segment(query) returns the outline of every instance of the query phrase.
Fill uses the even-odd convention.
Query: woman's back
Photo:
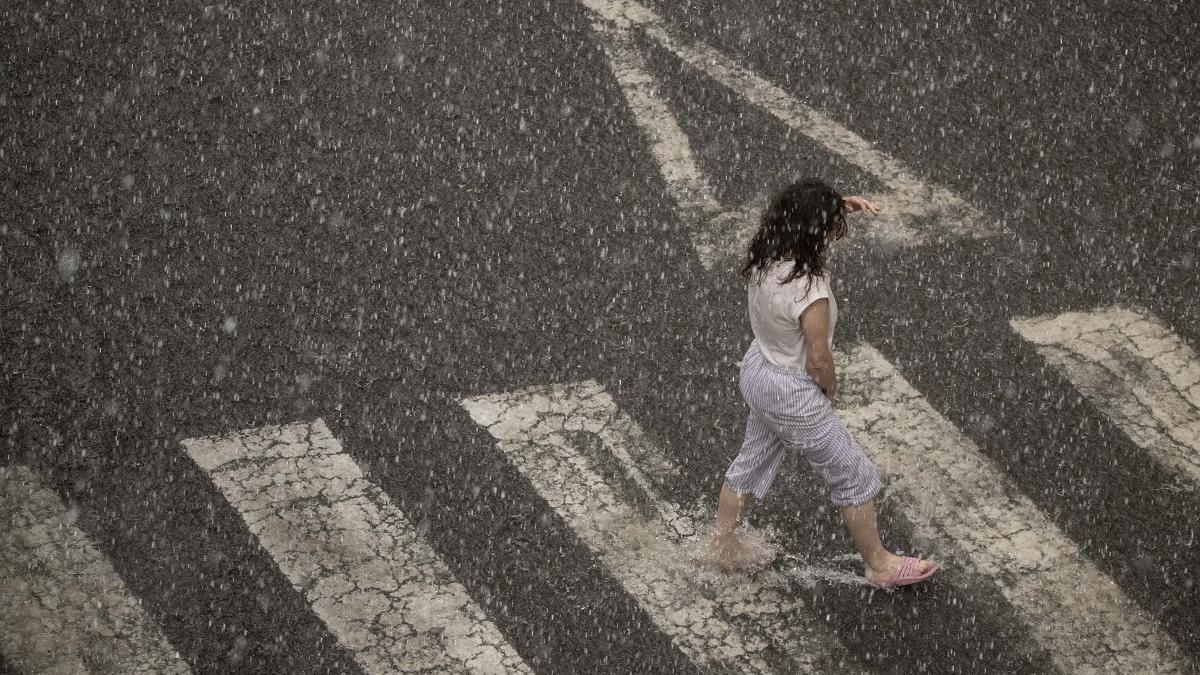
[[[827,273],[822,276],[801,275],[788,282],[783,282],[793,269],[792,261],[779,260],[767,262],[761,277],[756,269],[748,285],[748,306],[752,330],[761,350],[768,361],[778,366],[799,369],[803,373],[806,363],[806,347],[799,317],[808,306],[822,298],[828,299],[829,308],[829,347],[832,348],[832,337],[837,318],[837,306],[831,290]]]

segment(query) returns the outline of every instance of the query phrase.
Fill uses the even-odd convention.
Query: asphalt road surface
[[[1200,358],[1200,45],[1196,4],[1106,1],[1046,4],[742,2],[334,2],[195,4],[168,2],[14,3],[2,9],[0,257],[3,261],[0,493],[0,668],[20,672],[393,672],[401,669],[535,672],[1193,672],[1200,664]],[[808,467],[793,457],[750,523],[780,554],[765,571],[729,578],[695,567],[723,472],[740,445],[746,411],[737,389],[737,366],[750,338],[736,254],[743,228],[775,186],[812,173],[877,200],[891,220],[854,219],[834,262],[843,417],[885,477],[879,525],[888,546],[941,558],[946,568],[924,585],[887,594],[861,585],[842,526]]]

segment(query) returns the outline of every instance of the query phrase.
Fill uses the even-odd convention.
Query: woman
[[[856,212],[879,213],[878,207],[860,196],[844,197],[819,179],[804,179],[789,186],[774,196],[762,215],[760,227],[750,243],[742,275],[748,282],[749,311],[754,338],[741,365],[739,388],[750,409],[743,446],[728,470],[720,493],[713,544],[719,565],[728,570],[757,562],[736,531],[751,494],[761,500],[771,486],[786,450],[799,451],[824,480],[864,564],[864,575],[871,584],[888,588],[923,581],[936,571],[937,563],[894,555],[884,548],[878,536],[874,498],[881,487],[875,468],[832,411],[838,388],[831,348],[837,310],[826,270],[829,248],[846,233],[845,215]]]

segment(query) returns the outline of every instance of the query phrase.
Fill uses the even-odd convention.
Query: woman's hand
[[[860,196],[847,196],[843,199],[847,214],[861,211],[869,213],[873,215],[879,213],[880,209],[871,202]]]

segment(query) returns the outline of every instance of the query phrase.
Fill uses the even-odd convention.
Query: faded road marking
[[[1055,316],[1011,320],[1012,327],[1026,339],[1034,343],[1048,362],[1065,373],[1075,387],[1158,462],[1181,474],[1195,486],[1200,480],[1200,359],[1194,351],[1158,319],[1143,310],[1113,307],[1084,312],[1068,312]]]
[[[188,666],[143,611],[138,599],[131,594],[108,560],[74,524],[78,512],[66,507],[55,492],[43,484],[27,467],[0,467],[0,651],[9,665],[24,673],[191,673]]]
[[[719,205],[691,152],[689,141],[660,94],[633,38],[636,28],[680,59],[741,97],[850,163],[879,178],[890,191],[870,197],[885,210],[880,215],[866,220],[868,237],[885,246],[912,246],[940,237],[990,237],[998,230],[968,203],[946,189],[920,180],[908,167],[826,115],[802,103],[778,87],[705,44],[688,42],[673,35],[659,16],[638,3],[627,0],[581,0],[594,15],[592,25],[608,57],[612,71],[639,125],[651,141],[651,150],[686,222],[693,223],[693,241],[702,263],[710,269],[728,257],[739,255],[757,226],[758,204],[729,208]]]
[[[1063,672],[1186,672],[1187,664],[1173,640],[1106,575],[1085,558],[1073,542],[1006,478],[1003,472],[920,395],[874,347],[862,346],[839,358],[844,401],[838,414],[885,476],[889,488],[896,493],[922,547],[960,552],[973,573],[992,581],[1024,617],[1034,636]]]
[[[367,673],[468,671],[493,673],[531,672],[438,556],[382,490],[367,479],[320,418],[314,422],[246,430],[224,437],[193,438],[182,442],[188,453],[208,474],[296,590],[304,594],[315,613]]]
[[[722,242],[740,238],[744,224],[753,222],[753,214],[749,212],[722,217],[727,211],[717,200],[692,153],[689,140],[665,101],[660,95],[643,57],[634,44],[632,31],[598,19],[592,23],[597,33],[607,38],[601,43],[609,60],[612,71],[639,126],[650,141],[650,149],[670,190],[683,221],[692,225],[693,243],[702,262],[709,269],[731,252],[723,249]]]
[[[696,525],[673,504],[659,497],[650,476],[670,477],[679,470],[651,444],[631,417],[618,411],[612,398],[594,380],[579,383],[536,387],[461,401],[474,420],[495,437],[501,450],[587,545],[598,555],[612,575],[686,655],[703,668],[721,668],[739,672],[815,672],[844,671],[852,660],[829,630],[793,594],[769,588],[751,576],[704,574],[687,551],[695,536]]]

